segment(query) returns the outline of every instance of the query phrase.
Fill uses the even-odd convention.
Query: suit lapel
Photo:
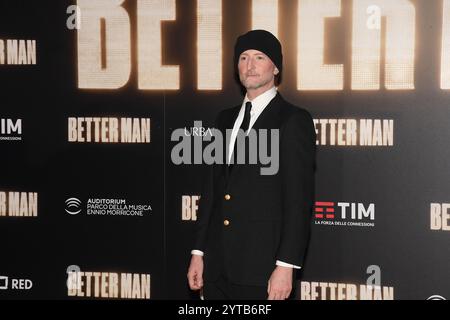
[[[276,126],[279,122],[279,112],[282,100],[282,98],[278,92],[275,96],[259,116],[253,125],[251,129],[268,129],[273,128],[274,124]]]
[[[221,130],[223,134],[223,139],[224,147],[223,152],[224,158],[224,162],[222,166],[222,171],[226,181],[228,181],[230,172],[227,163],[228,159],[227,157],[228,143],[226,134],[227,130],[230,130],[230,134],[240,110],[240,106],[238,106],[232,109],[227,113],[227,117],[224,120]]]

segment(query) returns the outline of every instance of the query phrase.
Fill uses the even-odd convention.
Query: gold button
[[[224,220],[224,225],[227,226],[231,223],[230,222],[229,220]]]
[[[226,199],[224,200],[230,200],[231,198],[232,197],[228,194],[226,194],[224,198]]]

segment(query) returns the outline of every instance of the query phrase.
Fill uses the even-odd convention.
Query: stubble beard
[[[243,86],[248,90],[253,90],[258,89],[266,85],[270,82],[270,79],[260,79],[259,81],[255,82],[249,81],[248,76],[247,78],[241,77],[241,79],[240,79]]]

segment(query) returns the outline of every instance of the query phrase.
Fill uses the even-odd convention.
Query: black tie
[[[250,121],[250,114],[252,106],[252,105],[250,101],[247,101],[245,107],[245,111],[244,118],[240,127],[242,129],[243,129],[245,133],[248,129]]]
[[[246,133],[249,127],[250,121],[250,114],[252,107],[252,105],[250,101],[247,101],[245,107],[245,111],[244,118],[241,124],[240,129],[241,129]],[[237,135],[236,138],[233,151],[232,158],[234,161],[234,165],[235,163],[236,165],[237,157]],[[230,171],[232,169],[233,165],[233,164],[230,164],[229,167]]]

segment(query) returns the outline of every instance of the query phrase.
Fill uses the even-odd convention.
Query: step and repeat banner
[[[0,120],[0,299],[198,299],[198,294],[188,289],[186,277],[201,194],[202,173],[206,165],[195,149],[208,141],[217,112],[241,104],[243,96],[233,65],[233,49],[236,38],[251,29],[268,29],[282,41],[284,55],[284,67],[279,91],[289,101],[312,113],[317,135],[316,195],[310,244],[305,265],[297,280],[296,300],[343,300],[450,299],[450,139],[450,0],[252,0],[2,0],[0,4],[0,81],[1,85]]]

